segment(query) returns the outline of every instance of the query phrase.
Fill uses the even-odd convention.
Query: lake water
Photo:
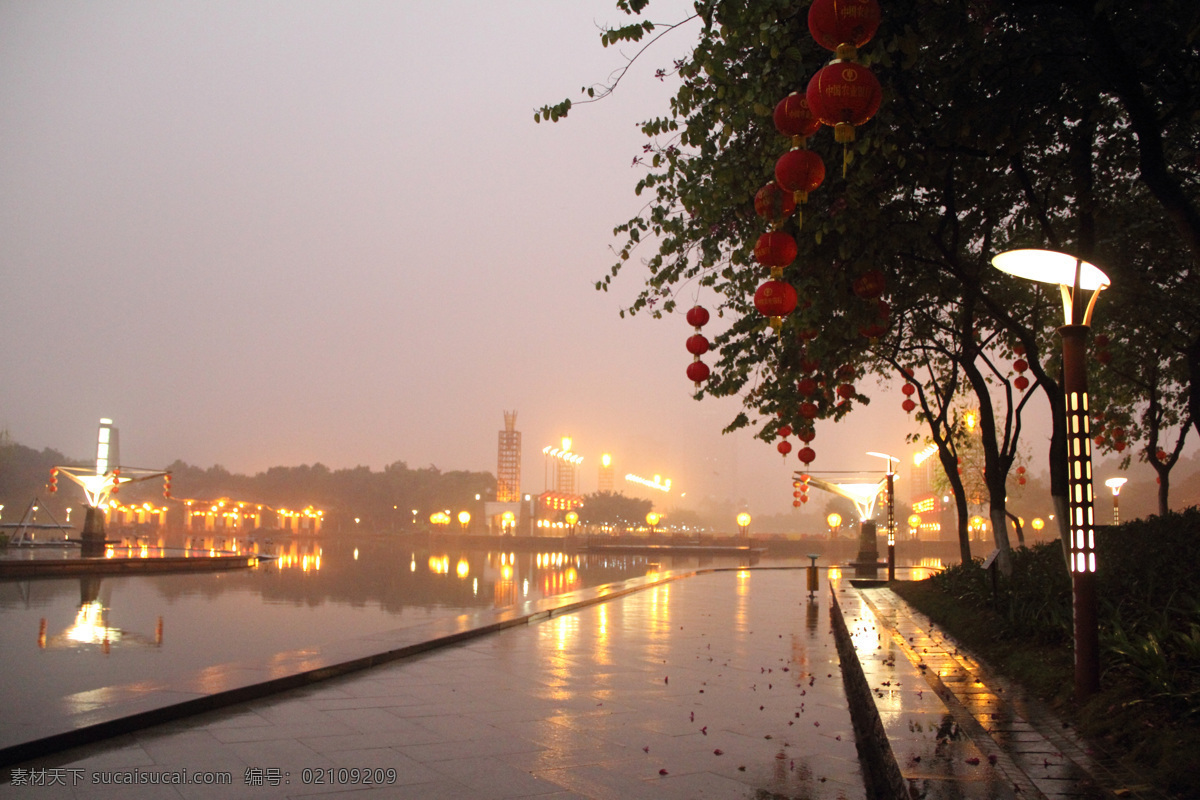
[[[60,698],[108,686],[155,680],[215,665],[267,659],[277,653],[359,637],[473,611],[502,607],[663,570],[738,565],[736,557],[714,559],[572,555],[550,550],[541,553],[417,548],[387,534],[259,540],[258,551],[274,556],[254,568],[204,573],[0,581],[0,662],[6,679],[0,682],[0,708],[24,712],[49,698]],[[216,541],[202,546],[232,547],[234,543]]]

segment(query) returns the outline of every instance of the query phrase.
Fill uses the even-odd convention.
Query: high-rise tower
[[[521,445],[521,433],[515,430],[516,411],[504,411],[505,430],[499,432],[498,441],[498,460],[496,501],[501,503],[516,502],[520,499]]]

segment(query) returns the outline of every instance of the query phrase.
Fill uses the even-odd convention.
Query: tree
[[[841,419],[864,397],[833,395],[833,388],[869,373],[891,375],[922,366],[923,398],[968,385],[978,404],[992,519],[1002,549],[1006,549],[1005,484],[1017,452],[1021,411],[1028,399],[999,365],[1020,347],[1038,388],[1057,408],[1062,392],[1056,380],[1055,295],[999,274],[989,265],[992,253],[1018,245],[1049,246],[1095,260],[1130,253],[1124,222],[1166,216],[1194,262],[1199,255],[1194,193],[1197,92],[1200,58],[1193,35],[1200,12],[1181,1],[1151,17],[1124,6],[1067,2],[888,3],[877,39],[860,55],[884,85],[884,107],[846,152],[851,159],[843,179],[833,174],[808,199],[802,228],[793,216],[782,227],[796,238],[799,255],[782,276],[803,299],[776,336],[749,303],[763,272],[752,266],[751,245],[764,228],[749,204],[785,146],[769,126],[776,101],[803,85],[826,57],[806,32],[805,7],[791,2],[696,4],[704,25],[692,57],[674,66],[682,82],[667,116],[645,122],[649,171],[636,188],[651,197],[642,213],[615,229],[624,239],[619,260],[596,287],[602,290],[645,247],[657,248],[643,260],[646,284],[625,312],[670,314],[681,294],[710,289],[730,327],[715,338],[721,354],[703,394],[740,395],[746,408],[726,430],[753,427],[768,441],[782,424],[796,427],[797,380],[812,376],[823,387],[815,399],[819,418]],[[854,281],[873,268],[887,271],[888,331],[871,340],[855,335],[863,324],[879,323],[880,306],[853,295]],[[1153,263],[1162,276],[1180,274],[1151,242],[1133,261],[1117,261],[1109,268],[1115,284]],[[1188,294],[1182,307],[1141,309],[1184,330],[1188,348],[1195,339],[1196,298]],[[1053,493],[1065,511],[1065,434],[1058,419],[1050,458]],[[1115,169],[1099,156],[1138,152],[1139,169]],[[641,39],[644,27],[606,30],[606,41]],[[930,430],[945,467],[953,463],[945,431]],[[811,146],[835,164],[840,151],[818,135]],[[934,423],[954,397],[921,410]],[[1189,372],[1190,400],[1196,400],[1197,370]],[[641,13],[644,3],[618,3],[629,14]],[[1144,43],[1157,58],[1133,57]]]
[[[609,526],[622,530],[627,527],[641,525],[653,507],[652,501],[628,497],[622,493],[598,492],[584,497],[583,505],[578,509],[579,519],[586,526]]]

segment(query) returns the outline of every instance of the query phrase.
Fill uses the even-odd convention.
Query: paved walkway
[[[1011,798],[1161,798],[1161,794],[1140,783],[1112,759],[1097,754],[1045,706],[987,668],[886,587],[843,589],[837,595],[902,774],[917,796]]]
[[[0,797],[157,798],[261,797],[516,798],[751,798],[862,799],[868,797],[831,623],[831,598],[836,598],[866,680],[867,708],[874,707],[898,798],[1158,798],[1110,762],[1097,758],[1050,714],[985,669],[885,588],[855,589],[835,572],[813,600],[806,598],[803,570],[763,569],[719,572],[684,578],[414,655],[397,661],[80,747],[17,766],[12,782],[0,785]],[[104,783],[119,780],[181,779],[192,783],[172,786]],[[228,776],[225,786],[195,783]]]
[[[540,798],[864,798],[865,793],[829,619],[828,589],[810,605],[805,596],[801,570],[755,570],[701,575],[661,585],[530,625],[519,626],[319,684],[122,736],[22,766],[24,778],[61,781],[53,796],[87,798],[239,797]],[[110,772],[156,774],[186,771],[190,780],[205,771],[230,774],[231,786],[121,786],[92,784]],[[51,789],[3,784],[0,796],[49,797]],[[368,775],[383,785],[347,784]]]

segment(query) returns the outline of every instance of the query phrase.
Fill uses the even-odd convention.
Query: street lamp
[[[831,532],[831,538],[836,538],[837,532],[839,530],[842,519],[841,515],[836,512],[833,512],[828,515],[826,520]]]
[[[1062,342],[1063,393],[1067,440],[1069,560],[1073,586],[1075,673],[1076,698],[1082,702],[1099,690],[1099,658],[1093,492],[1090,426],[1086,365],[1086,342],[1093,311],[1100,292],[1110,284],[1109,278],[1096,266],[1068,254],[1044,250],[1024,249],[1001,253],[992,258],[992,265],[1006,273],[1031,280],[1059,285],[1064,309],[1064,325],[1058,329]],[[1091,292],[1085,306],[1082,291]]]
[[[463,533],[467,532],[471,517],[470,513],[464,509],[457,516],[459,522]]]
[[[883,458],[887,461],[887,492],[888,496],[887,517],[888,580],[892,582],[895,578],[895,531],[894,508],[894,478],[895,474],[892,466],[893,462],[899,463],[900,459],[890,455],[877,452],[868,452],[867,455]]]
[[[1119,504],[1119,493],[1121,488],[1128,480],[1123,477],[1111,478],[1105,481],[1105,485],[1111,489],[1113,497],[1113,525],[1120,525]]]
[[[748,529],[751,522],[751,515],[746,512],[741,512],[736,516],[736,521],[742,535],[743,536],[748,538]]]

